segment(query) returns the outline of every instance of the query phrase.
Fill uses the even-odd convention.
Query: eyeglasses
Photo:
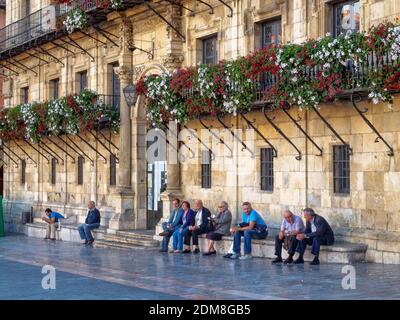
[[[218,208],[224,208],[224,206],[218,206]]]

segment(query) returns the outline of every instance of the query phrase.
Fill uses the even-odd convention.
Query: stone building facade
[[[27,163],[23,182],[21,171],[8,157],[4,157],[4,203],[5,219],[9,230],[21,230],[21,213],[32,208],[37,218],[48,205],[68,216],[76,216],[78,221],[84,221],[87,200],[95,200],[103,215],[102,225],[110,230],[131,229],[144,229],[148,227],[148,179],[146,157],[146,137],[147,123],[144,97],[139,97],[134,107],[129,108],[123,96],[123,88],[145,75],[173,70],[178,67],[194,65],[211,60],[233,59],[260,48],[265,42],[300,43],[307,39],[322,37],[328,32],[334,33],[344,25],[338,22],[337,13],[347,9],[352,14],[351,29],[364,30],[384,20],[393,20],[400,15],[400,3],[396,0],[331,1],[323,0],[244,0],[222,2],[217,0],[196,1],[184,0],[179,5],[167,2],[127,6],[122,10],[109,10],[103,22],[80,31],[56,36],[66,41],[50,39],[37,45],[52,55],[33,53],[28,47],[12,58],[27,68],[7,65],[8,58],[0,63],[19,73],[17,77],[10,72],[3,86],[4,105],[10,107],[28,101],[43,101],[53,98],[55,82],[59,87],[59,96],[78,92],[82,84],[82,73],[87,72],[87,87],[100,94],[120,96],[121,129],[119,135],[103,131],[108,140],[90,133],[80,134],[87,144],[77,137],[69,136],[82,150],[76,153],[62,139],[53,144],[46,138],[42,143],[53,149],[59,161],[56,166],[56,180],[52,181],[51,163],[24,141],[9,142],[8,147]],[[253,157],[248,157],[245,150],[239,150],[235,166],[228,170],[211,165],[211,188],[201,188],[200,149],[192,163],[167,164],[167,189],[161,196],[166,218],[172,198],[179,197],[192,201],[197,198],[203,199],[206,206],[214,209],[220,200],[226,200],[238,218],[241,201],[250,200],[271,226],[279,224],[282,210],[289,208],[298,213],[305,206],[313,207],[335,227],[339,237],[349,241],[366,243],[369,247],[367,255],[369,261],[400,264],[400,206],[396,200],[400,197],[400,99],[397,95],[391,109],[385,104],[374,105],[366,100],[359,103],[360,108],[368,108],[367,117],[394,150],[394,156],[387,155],[387,146],[381,141],[375,142],[376,135],[347,100],[323,105],[319,111],[342,139],[351,146],[350,167],[350,193],[335,194],[333,184],[333,146],[341,143],[316,113],[291,109],[289,113],[323,151],[321,157],[318,150],[283,111],[272,112],[274,122],[294,145],[285,140],[266,120],[262,112],[254,111],[246,115],[277,150],[278,155],[273,161],[273,190],[263,192],[260,187],[260,151],[267,145],[258,133],[246,140],[254,149]],[[55,4],[49,0],[13,1],[7,0],[6,25],[22,20],[27,12],[33,13]],[[223,118],[228,127],[246,130],[248,123],[238,116]],[[83,166],[83,184],[78,184],[77,156],[86,154]],[[116,181],[111,185],[110,155],[115,155],[119,160],[115,167]],[[206,123],[216,129],[223,129],[217,119],[209,118]],[[190,121],[187,128],[202,129],[200,121]],[[297,152],[293,145],[301,151],[301,159],[296,159]],[[120,86],[115,93],[115,74]],[[55,144],[61,146],[66,152],[61,151]]]

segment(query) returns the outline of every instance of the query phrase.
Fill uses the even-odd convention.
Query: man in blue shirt
[[[44,239],[56,240],[55,232],[57,227],[58,227],[59,219],[63,219],[64,218],[60,213],[53,211],[49,208],[48,207],[45,211],[45,216],[42,217],[42,220],[46,222],[47,226],[46,235]]]
[[[166,252],[168,251],[168,247],[169,241],[175,230],[176,230],[182,226],[182,221],[183,211],[181,207],[180,209],[180,201],[178,198],[173,200],[173,209],[170,213],[170,216],[168,222],[163,222],[162,225],[163,231],[158,235],[163,236],[162,247],[163,248],[159,251],[162,252]]]
[[[88,245],[89,245],[93,244],[94,240],[93,236],[92,235],[91,230],[99,228],[101,219],[99,210],[95,207],[95,202],[91,200],[88,204],[88,214],[86,218],[85,223],[83,224],[78,225],[78,229],[81,239],[84,240],[83,244]]]
[[[229,258],[234,259],[246,260],[251,258],[251,239],[264,239],[268,236],[268,231],[267,226],[265,222],[258,212],[254,210],[249,202],[244,202],[242,205],[242,223],[232,228],[232,232],[234,236],[234,240],[233,247],[234,254]],[[244,255],[240,257],[240,251],[241,239],[242,235],[244,238]]]

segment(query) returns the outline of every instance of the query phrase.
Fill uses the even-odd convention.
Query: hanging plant
[[[86,14],[79,6],[78,6],[68,11],[65,21],[63,23],[68,33],[70,34],[77,30],[86,28],[88,26],[88,22]]]

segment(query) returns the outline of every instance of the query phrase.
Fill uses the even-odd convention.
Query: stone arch
[[[145,101],[145,97],[141,95],[141,96],[138,97],[136,104],[132,111],[132,115],[130,115],[134,118],[141,119],[146,119]],[[152,64],[150,65],[145,67],[145,69],[141,72],[139,74],[135,79],[135,83],[136,82],[142,77],[149,74],[160,74],[168,71],[165,67],[160,64]]]

